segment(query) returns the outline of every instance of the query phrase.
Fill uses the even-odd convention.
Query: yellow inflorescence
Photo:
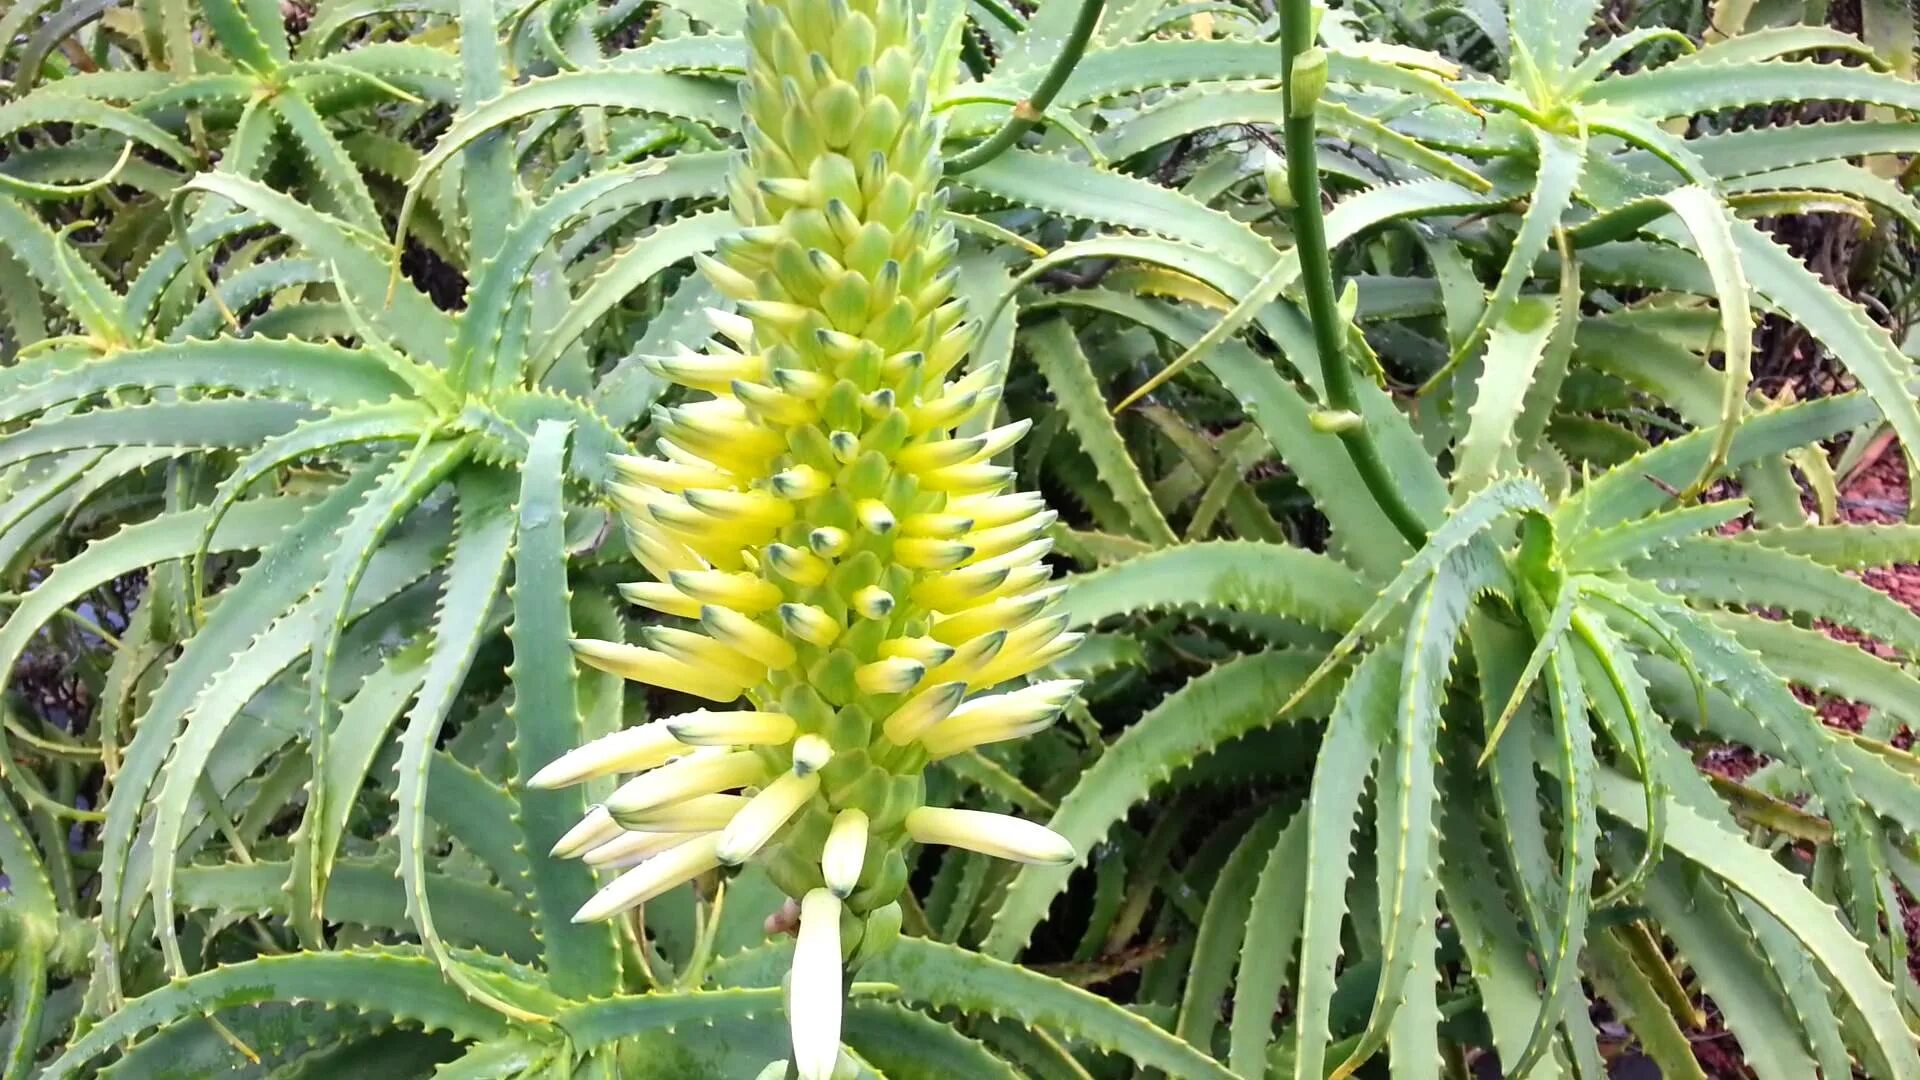
[[[608,918],[718,866],[757,860],[801,906],[793,999],[796,1063],[803,1077],[827,1077],[837,1061],[842,958],[864,959],[897,930],[908,842],[951,844],[1025,861],[1071,861],[1071,845],[1041,826],[1000,816],[922,806],[927,762],[1046,727],[1078,687],[1066,679],[982,694],[1051,664],[1075,646],[1043,563],[1054,518],[1038,495],[1007,492],[1013,473],[991,460],[1025,433],[1024,422],[963,436],[954,429],[997,408],[996,371],[957,372],[978,331],[955,292],[955,238],[943,220],[938,137],[904,0],[775,0],[748,4],[745,153],[728,182],[741,227],[701,267],[737,310],[711,313],[718,337],[703,351],[651,359],[655,372],[701,399],[656,411],[657,455],[618,460],[613,498],[632,550],[655,580],[622,586],[627,600],[672,618],[646,632],[643,644],[576,641],[580,660],[623,677],[745,709],[695,711],[617,733],[564,755],[534,780],[549,787],[612,774],[635,774],[555,847],[555,854],[628,869],[582,907],[578,919]]]

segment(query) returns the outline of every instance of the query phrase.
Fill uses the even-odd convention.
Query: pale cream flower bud
[[[629,781],[610,796],[606,803],[608,810],[618,812],[641,811],[690,798],[763,782],[767,771],[765,763],[752,750],[728,751],[718,748],[706,748]]]
[[[1060,865],[1071,863],[1077,856],[1070,842],[1046,826],[1001,814],[951,808],[922,806],[908,814],[905,824],[908,835],[918,843],[958,847],[992,856],[1026,863]]]
[[[795,730],[794,720],[784,713],[743,710],[728,712],[699,710],[666,718],[658,723],[665,725],[681,743],[700,746],[738,745],[742,746],[765,745],[784,743],[793,737]]]
[[[848,896],[856,888],[864,866],[869,820],[867,814],[857,808],[848,808],[838,812],[824,847],[822,861],[823,876],[828,889],[841,898]]]
[[[800,921],[788,990],[788,1010],[795,1064],[801,1080],[831,1080],[839,1056],[843,1001],[843,976],[840,929],[841,901],[825,888],[812,890],[802,899]]]
[[[716,853],[721,862],[731,865],[747,860],[760,850],[819,788],[821,779],[816,771],[791,771],[781,775],[751,799],[733,818],[721,833]]]
[[[564,787],[604,775],[639,772],[656,767],[688,752],[689,748],[677,739],[665,724],[649,723],[611,733],[584,744],[562,755],[539,770],[529,781],[529,786],[541,789]]]
[[[614,916],[646,902],[695,877],[720,866],[715,851],[718,840],[717,834],[706,834],[648,859],[624,873],[589,899],[573,916],[575,923],[596,921]]]

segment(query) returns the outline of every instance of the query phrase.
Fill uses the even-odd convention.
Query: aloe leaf
[[[1336,968],[1342,954],[1355,823],[1367,781],[1393,735],[1395,705],[1400,678],[1399,657],[1392,649],[1378,649],[1363,657],[1335,703],[1317,759],[1307,808],[1308,848],[1301,953],[1296,983],[1297,1009],[1294,1075],[1297,1080],[1320,1080],[1325,1076]]]
[[[329,738],[328,774],[313,781],[313,789],[323,793],[359,791],[379,749],[425,677],[425,649],[411,646],[385,658],[344,704]],[[319,907],[319,883],[325,881],[345,836],[353,804],[351,799],[319,800],[310,796],[299,827],[295,834],[293,864],[287,886],[296,920]]]
[[[530,961],[538,950],[511,896],[499,887],[442,874],[431,874],[426,881],[428,896],[448,915],[460,938],[519,960]],[[292,868],[286,861],[183,867],[178,876],[174,900],[181,908],[290,915],[292,898],[283,888]],[[411,930],[395,859],[386,857],[341,860],[332,879],[324,909],[330,921],[400,932]]]
[[[1707,1080],[1684,1030],[1646,973],[1638,965],[1628,947],[1621,942],[1619,931],[1608,929],[1589,936],[1588,944],[1597,988],[1620,1013],[1622,1019],[1638,1040],[1641,1050],[1666,1076],[1681,1080]]]
[[[1720,527],[1745,515],[1751,508],[1745,499],[1730,499],[1657,512],[1610,528],[1597,530],[1570,539],[1561,557],[1568,569],[1601,572],[1616,569],[1648,555],[1716,532]]]
[[[1544,74],[1570,70],[1580,51],[1588,30],[1598,13],[1600,5],[1596,0],[1574,0],[1567,2],[1552,0],[1514,0],[1509,6],[1508,23],[1517,67],[1522,56]]]
[[[395,795],[401,876],[406,889],[408,912],[429,952],[462,993],[514,1019],[526,1021],[534,1015],[482,985],[439,937],[424,886],[426,876],[425,795],[430,753],[480,645],[487,614],[504,581],[510,563],[517,524],[510,489],[499,474],[471,468],[457,477],[458,524],[422,685],[400,737],[399,781]]]
[[[1920,86],[1870,69],[1833,64],[1775,60],[1725,63],[1676,64],[1602,80],[1585,95],[1586,100],[1618,105],[1655,120],[1721,110],[1788,102],[1834,99],[1912,109],[1920,106]]]
[[[424,182],[452,158],[487,135],[518,120],[553,110],[591,108],[630,110],[684,119],[714,127],[735,128],[740,122],[737,104],[722,84],[691,76],[654,72],[572,71],[520,84],[487,101],[471,105],[439,139],[421,161],[399,215],[401,235]]]
[[[1372,595],[1357,574],[1331,558],[1291,546],[1240,541],[1192,542],[1131,558],[1108,568],[1068,577],[1063,607],[1075,626],[1091,625],[1117,615],[1173,609],[1222,610],[1286,616],[1328,629],[1341,629],[1360,619]]]
[[[1265,359],[1238,343],[1224,342],[1204,363],[1234,396],[1279,456],[1316,496],[1316,503],[1333,523],[1337,551],[1371,575],[1390,576],[1411,552],[1372,500],[1357,495],[1363,489],[1350,458],[1337,443],[1314,431],[1308,421],[1309,401]],[[1365,382],[1358,386],[1365,417],[1399,485],[1416,509],[1436,520],[1446,503],[1446,491],[1438,472],[1406,420],[1388,396]],[[1191,346],[1204,332],[1204,326],[1190,315],[1160,304],[1102,290],[1083,290],[1062,295],[1062,299],[1113,312],[1142,323],[1180,345]]]
[[[1456,451],[1454,472],[1451,481],[1456,500],[1461,500],[1479,490],[1500,473],[1510,471],[1517,465],[1515,426],[1521,415],[1531,382],[1558,324],[1557,306],[1550,300],[1527,298],[1517,301],[1489,331],[1484,366],[1469,413],[1469,426]]]
[[[1813,525],[1744,531],[1734,535],[1733,539],[1782,550],[1836,569],[1846,570],[1883,566],[1899,562],[1920,562],[1920,526],[1901,524],[1850,523],[1845,525]]]
[[[1724,1022],[1753,1056],[1757,1074],[1770,1079],[1817,1074],[1788,1002],[1723,892],[1707,883],[1691,881],[1680,865],[1662,866],[1649,882],[1644,902],[1694,972],[1701,986],[1721,1009]],[[1720,842],[1745,846],[1739,839],[1728,835]],[[1795,880],[1788,887],[1805,892],[1803,884]]]
[[[1410,979],[1423,969],[1430,975],[1432,955],[1417,948],[1418,925],[1434,904],[1436,854],[1432,825],[1437,786],[1434,772],[1441,705],[1450,679],[1452,660],[1475,594],[1490,585],[1497,564],[1480,544],[1451,549],[1412,599],[1403,643],[1394,739],[1383,756],[1382,769],[1391,768],[1392,800],[1387,799],[1388,780],[1381,780],[1379,879],[1381,922],[1380,975],[1369,1020],[1359,1040],[1332,1075],[1348,1076],[1384,1045]],[[1446,542],[1437,531],[1423,555]]]
[[[267,957],[227,965],[165,986],[132,1001],[69,1044],[64,1053],[47,1067],[48,1078],[76,1076],[85,1064],[123,1040],[176,1021],[226,1008],[302,999],[319,1000],[336,1006],[378,1011],[467,1038],[482,1038],[500,1035],[506,1028],[498,1014],[467,1000],[443,980],[433,962],[412,949],[384,951],[360,950]]]
[[[1691,483],[1709,458],[1715,433],[1708,429],[1672,439],[1595,478],[1556,507],[1553,512],[1557,535],[1572,536],[1616,525],[1663,507],[1682,487]],[[1727,466],[1735,467],[1826,438],[1877,418],[1877,411],[1864,395],[1849,395],[1778,408],[1748,418],[1735,437],[1727,456]]]
[[[1894,216],[1909,227],[1920,228],[1920,203],[1897,183],[1861,167],[1844,162],[1828,161],[1755,173],[1729,181],[1724,186],[1729,193],[1767,192],[1805,190],[1836,193],[1854,197]]]
[[[1711,174],[1723,180],[1874,153],[1909,153],[1920,140],[1911,123],[1883,120],[1847,121],[1753,128],[1704,134],[1687,142]]]
[[[128,389],[226,390],[303,400],[319,405],[351,405],[384,399],[405,389],[379,362],[363,351],[296,341],[260,341],[229,338],[176,343],[126,351],[58,369],[27,363],[8,368],[0,378],[0,391],[6,395],[0,410],[0,421],[9,422],[94,397]]]
[[[410,284],[402,281],[389,293],[384,239],[308,207],[255,181],[224,173],[203,173],[184,185],[184,190],[201,191],[220,197],[261,216],[299,242],[306,251],[340,269],[339,284],[363,314],[410,357],[422,363],[444,364],[446,344],[453,331],[453,320]]]
[[[1175,1033],[1194,1046],[1209,1046],[1220,1021],[1220,1005],[1225,998],[1236,967],[1243,967],[1254,891],[1272,860],[1270,854],[1283,826],[1289,825],[1289,815],[1277,806],[1266,811],[1240,837],[1208,893],[1206,906],[1196,932],[1191,969],[1185,984]]]
[[[1470,497],[1430,535],[1427,544],[1403,565],[1399,573],[1381,589],[1370,607],[1330,652],[1302,689],[1295,691],[1296,699],[1317,684],[1319,680],[1363,644],[1410,597],[1427,585],[1457,553],[1465,550],[1502,519],[1523,512],[1545,512],[1545,498],[1534,481],[1524,477],[1507,477],[1492,483]]]
[[[558,324],[542,335],[543,341],[527,363],[533,377],[538,378],[548,370],[564,350],[574,344],[590,328],[630,294],[673,264],[710,250],[717,240],[740,227],[729,213],[717,211],[690,217],[658,228],[609,261],[580,295],[572,300]],[[495,370],[495,383],[519,373],[504,368]]]
[[[8,875],[9,897],[16,906],[9,912],[13,942],[12,992],[7,1011],[8,1036],[5,1048],[6,1075],[25,1075],[35,1057],[47,993],[47,943],[59,930],[60,913],[44,864],[8,799],[0,799],[0,870]]]
[[[1754,291],[1805,328],[1840,360],[1882,411],[1907,448],[1910,475],[1920,470],[1920,409],[1910,385],[1914,365],[1897,350],[1887,332],[1869,319],[1861,308],[1829,288],[1801,262],[1750,223],[1735,220],[1729,223],[1742,266]]]
[[[622,214],[651,203],[721,193],[730,155],[719,153],[681,153],[669,159],[621,167],[584,178],[537,205],[506,234],[498,251],[481,268],[470,291],[467,314],[460,320],[453,348],[455,360],[471,365],[479,361],[485,349],[503,336],[505,323],[536,259],[551,247],[560,233],[585,215]],[[502,357],[508,370],[520,370],[517,357]]]
[[[1230,1042],[1229,1067],[1239,1076],[1262,1074],[1273,1035],[1273,1020],[1278,1008],[1286,974],[1290,971],[1303,926],[1306,878],[1297,872],[1308,856],[1308,814],[1295,813],[1267,850],[1265,862],[1248,895],[1247,921],[1235,986]]]
[[[1066,866],[1024,866],[1014,875],[981,948],[988,956],[1011,958],[1023,948],[1078,865],[1087,861],[1115,823],[1177,770],[1234,738],[1279,722],[1271,701],[1276,690],[1293,688],[1308,672],[1311,657],[1275,652],[1240,658],[1197,678],[1168,697],[1111,744],[1063,798],[1048,826],[1071,842],[1079,860]],[[1310,715],[1322,707],[1313,702],[1301,712]]]
[[[961,175],[957,183],[1016,205],[1042,208],[1065,216],[1156,233],[1221,255],[1244,269],[1256,271],[1279,256],[1272,243],[1250,228],[1182,193],[1129,176],[1038,153],[1013,150]]]
[[[1013,1019],[1027,1026],[1056,1032],[1176,1076],[1225,1080],[1234,1075],[1205,1054],[1144,1019],[1100,997],[1066,983],[986,955],[911,936],[860,969],[860,977],[897,984],[906,999],[932,1006]]]
[[[197,796],[208,759],[239,713],[271,680],[310,652],[318,596],[303,601],[252,642],[234,664],[208,682],[187,714],[185,728],[175,743],[152,805],[154,824],[148,847],[154,852],[149,888],[156,916],[156,930],[171,971],[184,975],[185,966],[172,915],[173,882],[189,804]],[[359,614],[425,577],[440,562],[437,539],[429,533],[409,538],[409,543],[389,545],[374,555],[353,596],[355,610],[342,613],[342,622],[351,614]]]
[[[1036,331],[1031,356],[1050,386],[1073,431],[1079,436],[1080,449],[1091,458],[1100,479],[1127,515],[1135,533],[1154,546],[1171,546],[1177,539],[1153,499],[1125,441],[1105,406],[1105,395],[1069,324],[1064,319],[1053,319]]]
[[[945,1077],[963,1076],[983,1080],[1017,1080],[1021,1075],[980,1042],[963,1034],[953,1026],[906,1007],[880,1000],[863,999],[852,1002],[844,1018],[843,1038],[850,1047],[886,1077],[902,1080],[940,1080]]]
[[[566,573],[562,478],[568,428],[548,421],[536,429],[520,483],[518,539],[514,554],[513,619],[509,634],[514,644],[514,661],[508,672],[515,696],[508,714],[513,723],[517,820],[530,871],[528,883],[538,921],[538,934],[558,991],[576,996],[608,994],[615,988],[618,974],[613,930],[607,923],[574,924],[571,915],[596,891],[591,869],[576,861],[542,857],[586,812],[585,798],[578,787],[540,792],[527,786],[530,777],[546,763],[584,741],[573,659],[566,643],[573,635],[568,609],[570,593]]]
[[[1636,564],[1636,575],[1658,580],[1668,591],[1715,603],[1773,606],[1857,628],[1900,648],[1908,656],[1920,655],[1920,616],[1894,598],[1852,577],[1785,550],[1754,544],[1697,536],[1650,553]]]
[[[1587,148],[1585,139],[1533,130],[1538,161],[1534,184],[1519,226],[1495,286],[1477,324],[1453,350],[1452,359],[1457,362],[1480,343],[1518,297],[1537,260],[1545,252],[1572,201],[1583,172]]]
[[[465,460],[470,446],[466,439],[419,443],[409,452],[384,463],[377,482],[355,506],[335,537],[335,546],[315,604],[307,717],[315,783],[309,790],[309,801],[324,809],[334,794],[321,786],[331,775],[328,748],[333,720],[331,681],[350,604],[381,542],[407,514]],[[317,917],[309,921],[305,913],[295,913],[306,937],[317,940],[319,932]],[[314,901],[317,905],[325,895],[325,877],[314,874]]]

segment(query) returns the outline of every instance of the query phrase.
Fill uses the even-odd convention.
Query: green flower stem
[[[958,175],[987,164],[1012,147],[1042,121],[1053,100],[1065,84],[1084,53],[1103,9],[1104,0],[1082,0],[1076,20],[1062,49],[1032,94],[1015,105],[1007,122],[989,138],[949,160],[945,167],[946,176]]]
[[[1352,369],[1344,353],[1344,328],[1338,310],[1326,237],[1317,160],[1316,129],[1313,109],[1289,107],[1283,129],[1295,240],[1301,263],[1301,276],[1322,368],[1328,410],[1360,414],[1354,389]],[[1416,550],[1424,545],[1428,532],[1393,480],[1364,422],[1336,431],[1365,485],[1384,514]],[[1282,81],[1290,96],[1296,84],[1292,75],[1295,62],[1312,44],[1311,0],[1282,0],[1279,8],[1283,48]]]

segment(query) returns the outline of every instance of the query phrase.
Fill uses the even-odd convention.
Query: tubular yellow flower
[[[649,723],[609,734],[574,749],[540,769],[530,780],[531,787],[545,789],[564,787],[604,775],[638,772],[653,768],[687,752],[689,748],[680,742],[665,724]]]
[[[744,861],[758,852],[819,789],[821,780],[817,771],[800,772],[794,771],[782,775],[753,797],[745,807],[735,814],[722,833],[716,853],[723,863],[736,864]]]
[[[623,830],[604,806],[595,806],[587,814],[561,837],[550,850],[549,855],[556,858],[572,858],[618,837]]]
[[[750,801],[747,796],[727,794],[709,794],[642,810],[611,813],[612,818],[625,829],[643,833],[691,833],[713,831],[723,828],[739,810]]]
[[[621,875],[589,899],[574,915],[573,922],[588,922],[608,918],[631,909],[721,864],[715,854],[718,837],[714,834],[707,834],[647,859]]]
[[[931,758],[938,759],[984,744],[1023,737],[1049,727],[1081,684],[1077,680],[1050,680],[1009,693],[976,697],[958,707],[950,716],[931,727],[922,737],[922,744]]]
[[[648,359],[649,369],[691,391],[680,403],[654,410],[655,453],[613,462],[621,484],[610,494],[630,547],[654,580],[627,587],[628,599],[681,624],[650,630],[646,646],[577,642],[582,661],[644,683],[725,703],[744,696],[742,712],[697,711],[662,721],[643,773],[610,796],[577,848],[602,861],[652,852],[582,909],[581,918],[610,916],[712,867],[752,859],[803,908],[789,1003],[799,1075],[824,1079],[836,1064],[845,955],[863,963],[897,936],[912,842],[952,843],[1028,861],[1071,860],[1067,843],[1038,824],[924,807],[928,758],[1015,736],[1052,722],[1076,684],[1062,681],[966,700],[1050,664],[1074,645],[1048,587],[1051,515],[1041,495],[1008,491],[1015,474],[997,459],[1028,430],[1024,420],[978,432],[955,430],[996,408],[1004,369],[964,363],[981,330],[956,292],[956,241],[944,212],[938,125],[924,80],[918,25],[906,0],[748,0],[743,134],[746,146],[727,185],[740,228],[699,265],[736,311],[708,313],[717,335],[703,350]],[[622,771],[568,755],[555,765],[562,777]]]
[[[637,777],[616,790],[606,801],[606,809],[615,813],[643,811],[693,797],[751,785],[765,780],[767,770],[764,762],[752,751],[728,751],[718,748],[706,748]]]
[[[791,740],[797,729],[793,718],[783,713],[745,710],[726,712],[699,710],[658,721],[680,742],[690,745],[706,746],[782,744]]]
[[[959,847],[996,857],[1027,863],[1058,865],[1072,862],[1076,857],[1072,844],[1049,828],[1011,816],[979,811],[923,806],[911,812],[905,821],[907,833],[918,843]]]
[[[633,604],[671,615],[697,619],[701,605],[699,601],[683,593],[672,585],[659,582],[633,582],[620,584],[618,588],[622,596]]]
[[[822,866],[824,879],[828,888],[834,895],[843,899],[855,889],[863,867],[868,835],[869,818],[858,807],[850,807],[840,811],[835,819],[823,850]]]
[[[703,670],[651,649],[611,642],[584,640],[575,640],[572,644],[575,655],[590,666],[628,679],[679,691],[719,702],[732,701],[741,695],[743,687],[715,672]]]
[[[752,615],[763,613],[781,603],[783,594],[778,587],[750,573],[733,573],[709,571],[678,571],[669,575],[670,587],[695,603],[690,617],[698,617],[700,605],[710,604]]]
[[[585,852],[581,857],[582,861],[591,866],[623,869],[637,865],[651,857],[696,839],[697,833],[657,833],[633,831],[624,831],[620,835]]]
[[[840,922],[843,902],[825,888],[811,890],[803,898],[788,996],[788,1008],[795,1065],[801,1080],[830,1080],[839,1057],[842,1004],[842,968]]]

